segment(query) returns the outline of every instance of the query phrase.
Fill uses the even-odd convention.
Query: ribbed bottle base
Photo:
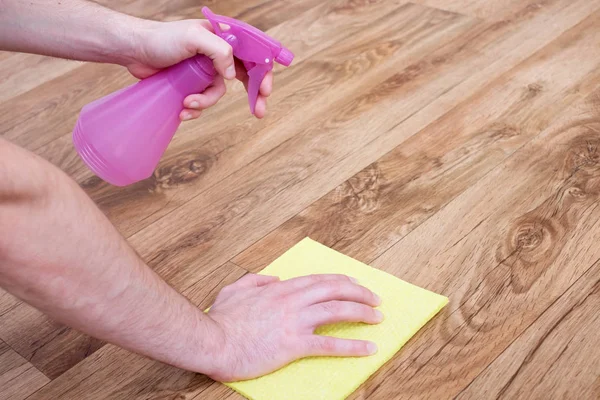
[[[85,139],[82,133],[82,128],[78,120],[73,132],[73,140],[75,148],[82,160],[92,172],[105,181],[116,186],[124,186],[128,184],[128,182],[124,181],[121,174],[109,165]]]

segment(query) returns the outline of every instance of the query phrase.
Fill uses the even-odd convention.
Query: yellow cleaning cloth
[[[345,323],[321,327],[316,333],[341,338],[371,340],[379,346],[376,355],[360,358],[317,357],[301,359],[271,374],[252,380],[226,384],[251,400],[343,400],[354,391],[386,362],[424,325],[448,303],[447,298],[412,285],[380,270],[373,268],[322,245],[307,237],[285,253],[262,271],[260,274],[278,276],[283,280],[311,274],[334,273],[344,274],[356,278],[360,284],[372,290],[383,299],[380,308],[386,319],[378,325],[371,325],[356,323]]]

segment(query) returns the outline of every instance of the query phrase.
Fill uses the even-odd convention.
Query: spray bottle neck
[[[214,80],[216,73],[211,59],[204,55],[199,54],[173,66],[167,70],[168,81],[181,93],[189,94],[194,93],[202,93]]]

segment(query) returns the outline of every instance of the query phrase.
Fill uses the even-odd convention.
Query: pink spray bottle
[[[213,81],[216,74],[211,59],[199,54],[85,106],[73,131],[73,138],[75,149],[86,165],[100,178],[116,186],[126,186],[150,177],[180,124],[179,115],[183,107],[183,99],[190,94],[203,92]],[[274,61],[288,67],[294,58],[293,54],[278,42],[261,31],[243,22],[227,17],[216,15],[205,6],[202,11],[211,24],[215,33],[231,45],[235,57],[242,61],[249,75],[248,94],[250,109],[253,115],[261,83],[268,71],[272,70]],[[221,24],[227,25],[229,29],[223,30]]]

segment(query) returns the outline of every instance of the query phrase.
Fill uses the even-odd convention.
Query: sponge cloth
[[[384,321],[376,326],[359,323],[343,323],[324,326],[317,329],[316,334],[352,339],[370,340],[377,344],[379,350],[375,355],[364,357],[320,357],[304,358],[268,375],[256,379],[226,384],[250,400],[272,400],[276,399],[297,400],[303,399],[343,400],[353,392],[386,362],[424,325],[448,303],[448,298],[412,285],[380,270],[368,266],[318,243],[306,237],[263,270],[260,274],[277,276],[284,280],[304,275],[329,273],[344,274],[356,278],[360,284],[370,289],[382,298],[382,303],[379,307],[385,317]]]

